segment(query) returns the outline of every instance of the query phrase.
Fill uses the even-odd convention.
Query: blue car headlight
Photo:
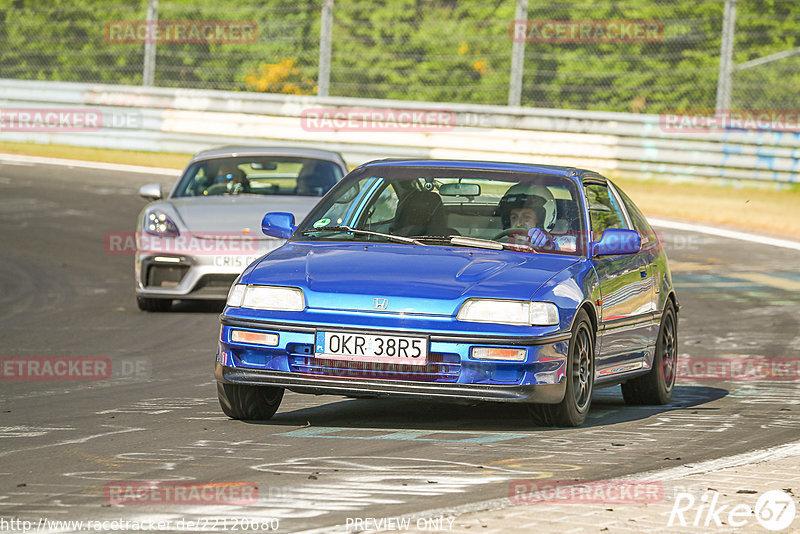
[[[176,224],[162,211],[158,210],[154,210],[147,213],[144,223],[144,231],[149,234],[158,236],[171,237],[177,237],[180,233]]]
[[[466,300],[461,307],[456,318],[461,321],[495,323],[505,324],[542,326],[557,325],[559,321],[558,310],[554,303],[492,299],[481,299],[476,298]]]
[[[558,307],[554,304],[549,302],[530,302],[530,324],[536,326],[543,326],[558,325],[559,323]]]
[[[288,311],[301,311],[305,309],[305,298],[301,289],[290,287],[234,284],[229,292],[227,306],[267,310]]]

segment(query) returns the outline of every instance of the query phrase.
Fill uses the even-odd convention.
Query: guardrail
[[[103,114],[103,127],[95,131],[10,131],[0,123],[0,141],[30,142],[106,148],[191,153],[208,147],[228,144],[319,147],[340,151],[351,165],[383,157],[421,157],[515,161],[583,167],[614,175],[658,176],[681,179],[698,177],[783,182],[797,182],[800,169],[800,131],[723,129],[703,132],[667,131],[659,115],[363,99],[140,87],[1,79],[0,84],[0,110],[27,108],[90,108]],[[450,127],[421,131],[324,131],[303,126],[303,111],[321,108],[341,110],[360,108],[391,110],[442,112],[450,115]]]

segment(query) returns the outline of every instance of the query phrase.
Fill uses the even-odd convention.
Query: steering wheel
[[[498,240],[504,237],[509,236],[521,236],[527,239],[527,230],[520,228],[509,228],[500,232],[491,239],[494,240]]]
[[[212,185],[205,190],[205,195],[213,196],[220,195],[235,195],[249,193],[249,186],[247,186],[243,183],[233,182],[235,183],[228,183],[224,182],[222,183],[217,183]]]
[[[228,192],[226,183],[215,183],[204,190],[203,194],[206,195],[216,196],[217,195],[222,195]]]

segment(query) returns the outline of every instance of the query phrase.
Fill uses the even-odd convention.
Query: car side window
[[[392,220],[395,216],[398,204],[398,197],[393,185],[389,185],[383,189],[369,209],[368,216],[365,224],[367,228],[378,226],[385,224]]]
[[[647,248],[657,245],[658,239],[654,231],[647,221],[645,217],[632,201],[625,193],[615,186],[616,190],[620,197],[630,217],[634,227],[640,235],[642,239],[642,249]]]
[[[610,228],[615,229],[627,229],[627,225],[619,205],[614,197],[610,192],[607,186],[602,184],[587,184],[584,188],[588,205],[592,235],[592,240],[597,241],[601,238],[603,231]]]
[[[185,194],[187,196],[197,196],[202,195],[202,191],[207,187],[208,178],[206,174],[205,166],[201,165],[197,167],[196,172],[186,189]]]

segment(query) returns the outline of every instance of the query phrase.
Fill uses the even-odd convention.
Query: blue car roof
[[[363,164],[359,168],[378,166],[446,168],[486,170],[493,171],[532,172],[575,178],[579,179],[585,173],[596,175],[593,171],[571,167],[520,163],[460,160],[405,159],[385,159],[373,161]]]

